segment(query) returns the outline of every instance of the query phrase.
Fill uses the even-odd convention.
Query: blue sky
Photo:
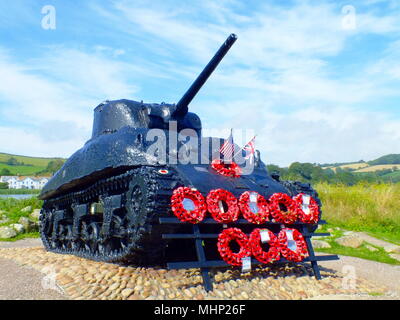
[[[210,133],[235,128],[235,138],[241,142],[240,129],[253,130],[257,135],[256,144],[265,162],[286,165],[292,162],[333,162],[369,160],[388,153],[400,153],[400,114],[399,110],[400,82],[400,2],[387,0],[321,1],[234,1],[230,0],[174,1],[84,1],[74,2],[63,0],[30,1],[15,0],[0,2],[0,151],[39,156],[68,156],[83,145],[91,133],[93,108],[103,100],[125,98],[150,102],[177,102],[194,79],[228,35],[233,32],[238,35],[238,39],[226,57],[189,107],[201,116],[204,126]],[[56,11],[56,30],[42,29],[42,7],[52,5]]]

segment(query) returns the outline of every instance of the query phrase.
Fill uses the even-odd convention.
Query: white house
[[[10,189],[42,189],[44,185],[48,182],[50,177],[32,177],[28,176],[24,177],[20,176],[1,176],[0,178],[0,182],[4,182],[8,183],[9,190]]]

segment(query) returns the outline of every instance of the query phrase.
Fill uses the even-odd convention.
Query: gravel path
[[[0,276],[0,299],[101,299],[105,300],[144,299],[279,299],[399,299],[400,267],[349,257],[341,257],[340,261],[321,262],[323,280],[316,281],[307,265],[265,268],[253,270],[251,274],[243,275],[237,270],[213,271],[214,290],[208,293],[204,291],[200,273],[198,269],[180,270],[168,270],[160,268],[138,268],[121,266],[113,264],[96,262],[68,255],[62,255],[45,252],[39,239],[27,239],[14,242],[0,242],[0,267],[3,277]],[[354,271],[356,276],[354,286],[344,286],[346,275]],[[51,284],[53,289],[43,289],[43,282],[46,288]],[[50,280],[57,280],[53,284]]]
[[[385,286],[394,294],[400,297],[400,266],[391,265],[349,256],[340,256],[340,260],[319,262],[321,266],[349,275],[354,274],[357,278],[360,277],[367,279],[377,284],[381,284]]]
[[[44,247],[40,238],[27,238],[25,239],[24,239],[16,241],[0,241],[0,248],[20,248],[39,247]]]
[[[42,281],[45,274],[35,270],[33,268],[19,265],[13,261],[8,259],[0,258],[0,268],[2,276],[0,278],[0,300],[56,300],[67,299],[66,295],[59,293],[55,290],[49,289],[44,289],[42,285]]]
[[[46,288],[46,274],[27,266],[22,266],[9,259],[0,258],[0,268],[1,272],[0,281],[0,300],[64,300],[69,298],[63,293],[53,289],[45,289],[42,284],[43,283]],[[0,248],[23,248],[42,247],[42,241],[38,238],[33,238],[10,242],[0,242]]]

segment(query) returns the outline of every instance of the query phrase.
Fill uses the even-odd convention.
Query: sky
[[[91,137],[93,110],[101,101],[125,98],[139,101],[176,103],[230,33],[236,33],[239,38],[188,108],[201,117],[205,134],[222,131],[227,138],[230,128],[234,129],[235,142],[243,145],[253,132],[257,134],[256,145],[264,162],[286,166],[293,162],[331,163],[370,160],[389,153],[400,153],[400,1],[378,0],[331,1],[327,0],[259,1],[220,0],[178,1],[120,1],[15,0],[0,2],[0,152],[47,157],[69,157]]]

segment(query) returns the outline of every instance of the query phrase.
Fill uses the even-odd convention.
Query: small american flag
[[[231,128],[231,132],[229,137],[228,138],[224,143],[220,149],[220,153],[222,153],[225,160],[226,159],[232,159],[234,152],[234,146],[232,130]]]
[[[255,152],[255,140],[256,136],[254,136],[243,148],[246,154],[244,158],[247,160],[248,159],[250,159],[251,163],[253,161]]]

